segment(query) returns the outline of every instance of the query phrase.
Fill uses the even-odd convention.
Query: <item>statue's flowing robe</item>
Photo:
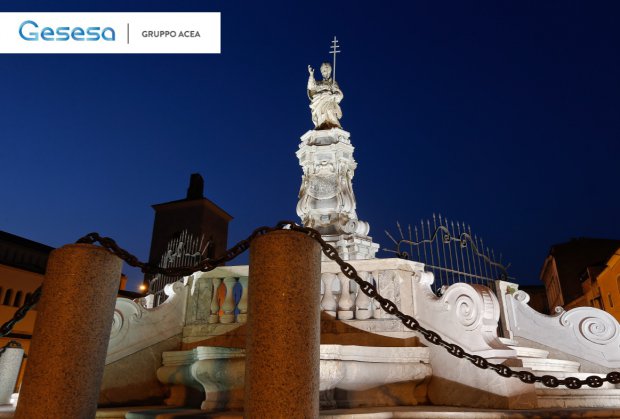
[[[339,121],[342,116],[342,112],[339,104],[343,97],[343,93],[339,88],[337,82],[330,80],[317,81],[311,76],[308,82],[308,95],[311,100],[310,106],[312,113],[312,119],[317,129],[342,128]]]

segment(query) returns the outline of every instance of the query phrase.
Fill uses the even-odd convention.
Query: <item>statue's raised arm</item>
[[[329,63],[325,62],[319,67],[324,80],[316,81],[314,77],[314,70],[310,65],[308,66],[309,76],[307,90],[308,96],[311,101],[310,106],[312,114],[312,119],[315,126],[315,130],[324,130],[334,128],[342,128],[339,121],[342,117],[342,112],[339,104],[343,98],[343,94],[338,85],[331,77],[331,73],[332,69]]]
[[[311,65],[308,65],[309,79],[308,77],[307,91],[309,99],[312,100],[312,92],[316,90],[316,81],[314,77],[314,70]]]

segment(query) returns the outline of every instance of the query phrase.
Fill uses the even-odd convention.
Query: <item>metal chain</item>
[[[271,231],[280,230],[286,227],[286,223],[281,222],[275,227],[260,227],[254,230],[249,237],[239,242],[217,258],[208,258],[204,259],[196,265],[189,267],[176,267],[162,268],[154,264],[142,262],[135,256],[120,247],[113,239],[106,237],[102,237],[97,233],[93,232],[79,239],[76,243],[80,243],[93,244],[97,242],[111,253],[119,257],[130,266],[140,268],[143,273],[148,274],[159,274],[169,276],[188,276],[198,271],[205,272],[212,270],[235,258],[248,249],[252,240]]]
[[[556,387],[563,385],[570,389],[578,389],[584,385],[595,388],[602,386],[605,381],[615,384],[620,384],[620,372],[610,372],[604,377],[590,376],[582,380],[575,377],[568,377],[561,379],[551,375],[538,376],[529,371],[514,371],[508,366],[491,362],[480,356],[467,353],[463,348],[456,344],[444,340],[439,334],[420,325],[417,319],[400,311],[395,303],[379,294],[375,285],[361,279],[354,267],[340,258],[335,248],[324,240],[318,231],[291,223],[288,227],[292,230],[304,233],[319,242],[325,255],[338,264],[342,272],[350,279],[357,283],[361,291],[369,297],[378,301],[383,310],[399,319],[406,327],[423,335],[428,342],[444,348],[453,356],[466,359],[478,368],[485,369],[491,369],[501,376],[506,377],[516,377],[525,383],[532,383],[539,382],[548,387]]]
[[[26,315],[38,302],[41,296],[42,286],[39,286],[25,301],[23,305],[16,311],[11,319],[3,324],[0,328],[0,338],[5,337],[10,334],[15,324],[23,319]]]
[[[199,271],[205,272],[214,269],[235,258],[249,248],[250,242],[255,238],[271,231],[285,228],[280,222],[275,228],[267,227],[258,228],[246,239],[239,242],[218,258],[204,260],[194,267],[187,267],[161,268],[156,265],[142,262],[135,256],[120,247],[113,239],[101,236],[97,233],[90,233],[80,239],[75,243],[93,244],[97,242],[104,248],[124,261],[130,266],[140,268],[143,273],[148,274],[161,274],[171,276],[187,276]],[[41,296],[43,286],[39,286],[31,295],[19,309],[15,312],[14,316],[0,327],[0,338],[4,337],[10,334],[15,324],[23,319],[26,315],[38,302]]]
[[[470,354],[457,344],[446,341],[437,333],[420,325],[417,319],[400,311],[395,303],[379,294],[375,285],[362,279],[352,265],[346,262],[338,255],[337,250],[323,239],[318,231],[311,228],[301,226],[291,221],[281,221],[274,227],[259,227],[246,239],[240,241],[218,258],[207,258],[194,267],[161,268],[156,265],[140,262],[136,257],[120,247],[111,238],[103,237],[96,233],[91,233],[79,239],[77,243],[93,244],[97,242],[108,251],[117,256],[131,266],[140,268],[143,273],[152,274],[161,274],[171,276],[188,276],[198,271],[207,272],[231,260],[249,248],[250,244],[256,237],[278,230],[290,230],[303,233],[319,243],[325,255],[338,264],[343,274],[357,283],[361,291],[370,298],[376,300],[384,311],[398,318],[408,329],[418,332],[429,342],[445,349],[454,357],[467,360],[477,367],[483,369],[489,369],[504,377],[518,377],[522,382],[530,384],[538,382],[547,387],[565,386],[570,389],[578,389],[584,385],[594,388],[600,387],[606,382],[613,384],[620,384],[620,372],[613,371],[602,377],[593,375],[583,379],[568,377],[561,379],[551,375],[538,376],[529,371],[516,371],[505,365],[493,363],[478,355]],[[4,336],[9,333],[15,323],[23,318],[27,312],[40,299],[41,287],[39,287],[27,302],[16,312],[16,316],[0,328],[0,337]],[[21,317],[17,318],[19,312]]]

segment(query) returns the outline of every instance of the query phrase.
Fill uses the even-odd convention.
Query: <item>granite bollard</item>
[[[52,252],[48,261],[41,299],[37,306],[38,313],[24,378],[14,419],[51,418],[95,418],[97,405],[121,272],[122,261],[104,249],[90,244],[75,244],[64,246]]]
[[[320,291],[320,274],[321,268],[320,245],[312,239],[300,232],[280,230],[255,238],[250,248],[245,384],[244,399],[244,418],[318,418],[319,412]]]
[[[5,405],[9,404],[17,381],[23,358],[24,352],[23,347],[15,345],[7,347],[4,352],[0,356],[0,405]]]

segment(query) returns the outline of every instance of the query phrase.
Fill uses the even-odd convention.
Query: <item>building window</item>
[[[12,295],[13,295],[13,291],[12,289],[8,289],[4,297],[3,305],[11,305]]]
[[[15,307],[20,307],[22,304],[22,298],[23,294],[22,291],[18,291],[16,294],[15,299],[13,305]]]
[[[551,307],[562,306],[563,304],[560,286],[556,276],[554,275],[551,279],[550,284],[549,282],[548,297],[549,304]]]

